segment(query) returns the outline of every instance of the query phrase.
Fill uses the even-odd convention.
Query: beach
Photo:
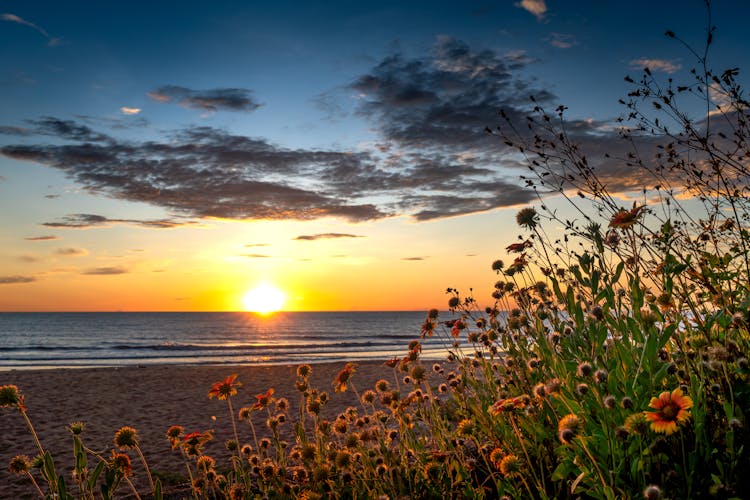
[[[214,430],[214,439],[206,445],[205,452],[220,461],[229,456],[224,444],[233,435],[226,401],[207,398],[211,385],[234,373],[243,385],[232,399],[235,410],[255,402],[254,396],[273,388],[275,397],[286,397],[290,403],[290,416],[293,421],[299,410],[300,394],[295,387],[297,365],[224,366],[164,365],[135,367],[34,370],[16,370],[0,372],[0,385],[15,384],[24,396],[29,416],[44,447],[52,453],[59,473],[65,470],[65,479],[70,485],[73,460],[72,437],[67,428],[71,422],[84,421],[83,441],[86,446],[108,457],[111,453],[115,431],[125,425],[137,429],[141,447],[153,472],[186,475],[184,463],[178,452],[172,450],[165,436],[166,429],[172,425],[183,425],[186,432]],[[18,409],[5,408],[0,411],[0,498],[34,498],[38,496],[27,479],[10,474],[7,468],[8,461],[17,454],[36,455],[36,446]],[[352,390],[334,394],[332,382],[345,363],[342,359],[339,363],[312,364],[311,386],[330,392],[331,398],[321,415],[331,419],[349,406],[359,404]],[[393,381],[393,372],[380,361],[360,362],[352,380],[360,393],[382,377]],[[131,451],[135,482],[143,494],[148,490],[143,471],[135,453]],[[255,424],[260,436],[265,430],[265,412],[255,412]],[[240,442],[252,441],[247,424],[239,425]],[[123,484],[117,492],[126,497],[129,490]]]

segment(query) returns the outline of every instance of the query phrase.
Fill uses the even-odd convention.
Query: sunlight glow
[[[263,314],[267,314],[281,310],[286,300],[286,294],[271,283],[263,283],[248,291],[243,297],[242,302],[245,311]]]

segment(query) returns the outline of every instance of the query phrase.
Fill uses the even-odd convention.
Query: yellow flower
[[[651,399],[649,406],[657,411],[649,412],[644,412],[644,416],[651,421],[651,429],[655,432],[670,435],[677,431],[678,424],[685,423],[690,417],[689,409],[693,407],[693,400],[688,396],[684,396],[680,388],[677,388],[670,393],[669,391],[662,392],[659,396]]]

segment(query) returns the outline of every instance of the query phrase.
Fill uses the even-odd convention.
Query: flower
[[[497,415],[503,412],[508,412],[516,410],[521,410],[525,409],[529,401],[529,395],[523,395],[501,400],[494,403],[490,409],[490,414]]]
[[[24,398],[20,393],[18,387],[15,385],[2,385],[0,388],[0,407],[17,407],[23,411],[25,411]]]
[[[669,391],[662,392],[659,396],[651,399],[649,406],[657,411],[649,412],[644,412],[644,416],[651,421],[650,427],[655,432],[669,435],[677,431],[677,426],[687,421],[690,416],[689,410],[693,405],[692,399],[688,396],[684,396],[680,388],[677,388],[670,393]]]
[[[569,444],[578,432],[581,425],[581,421],[577,415],[569,414],[560,419],[558,426],[558,435],[561,442],[565,444]]]
[[[138,446],[138,437],[136,429],[128,426],[122,426],[116,433],[114,437],[114,442],[116,446],[122,450],[127,450]]]
[[[240,382],[235,382],[238,375],[236,374],[232,374],[222,381],[214,383],[211,389],[208,393],[208,397],[211,398],[215,397],[220,400],[224,400],[231,396],[238,394],[236,388],[242,385]]]
[[[304,365],[299,365],[297,368],[297,376],[300,377],[304,378],[309,377],[312,371],[311,366],[308,364],[302,364]]]
[[[128,476],[132,475],[132,468],[131,461],[129,456],[123,453],[117,453],[113,452],[111,460],[109,464],[110,468],[123,476]]]
[[[469,436],[473,434],[475,430],[475,426],[474,422],[470,419],[463,419],[458,423],[456,431],[458,432],[456,434]]]
[[[256,401],[251,408],[253,410],[261,410],[269,406],[273,402],[272,396],[275,392],[273,388],[269,388],[265,393],[262,393],[255,396]]]
[[[640,213],[645,207],[644,205],[640,206],[634,206],[630,211],[623,209],[618,210],[612,217],[609,223],[609,227],[620,228],[627,228],[634,225]]]
[[[524,226],[530,229],[532,229],[536,227],[538,223],[538,216],[536,210],[532,207],[528,207],[519,211],[516,216],[516,221],[519,226]]]
[[[31,463],[29,458],[25,455],[17,455],[11,459],[8,468],[9,471],[14,474],[21,474],[28,473],[31,467]]]
[[[78,421],[77,422],[73,422],[69,425],[69,429],[72,434],[75,435],[80,435],[83,431],[86,425],[82,422]]]
[[[508,454],[499,462],[498,467],[501,473],[507,477],[519,473],[522,465],[520,459],[516,455],[512,454]]]
[[[399,364],[400,360],[398,357],[393,357],[393,358],[385,362],[384,365],[391,368],[394,368]]]
[[[506,247],[506,251],[514,253],[519,253],[523,252],[527,248],[532,247],[532,243],[529,239],[518,243],[514,243]]]
[[[201,454],[201,447],[213,438],[211,431],[204,432],[206,433],[198,432],[193,432],[184,436],[182,443],[186,456],[197,456]]]
[[[648,500],[657,500],[662,498],[661,490],[658,486],[654,485],[649,485],[644,491],[644,498]]]
[[[643,413],[634,413],[627,417],[624,424],[625,429],[631,434],[640,435],[644,434],[648,428],[648,422],[646,418]]]
[[[184,427],[177,425],[173,425],[168,428],[166,432],[166,436],[168,440],[169,440],[173,450],[178,446],[180,438],[184,433]]]
[[[347,383],[352,375],[356,370],[356,365],[352,363],[347,363],[343,369],[339,373],[335,379],[333,383],[335,393],[336,392],[342,392],[346,391],[347,387]]]

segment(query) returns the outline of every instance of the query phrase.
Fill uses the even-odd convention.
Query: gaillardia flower
[[[133,427],[127,426],[123,426],[116,432],[114,438],[114,442],[117,447],[122,450],[126,450],[137,447],[139,442],[137,431]]]
[[[261,410],[267,408],[274,400],[272,397],[275,392],[273,388],[269,388],[265,393],[262,393],[255,396],[256,401],[251,408],[251,410]]]
[[[650,427],[655,432],[662,433],[669,435],[677,431],[677,426],[687,421],[690,416],[689,410],[693,405],[692,399],[688,396],[684,396],[679,387],[671,392],[666,391],[661,393],[658,398],[655,397],[651,399],[649,406],[657,411],[649,412],[644,412],[644,416],[651,422]]]
[[[336,392],[342,392],[346,391],[347,387],[347,383],[350,379],[352,374],[356,371],[356,365],[352,363],[347,363],[343,369],[339,373],[333,383],[335,393]]]
[[[211,398],[215,397],[220,400],[224,400],[231,396],[238,394],[236,388],[242,385],[240,382],[235,382],[238,375],[236,374],[232,374],[222,381],[214,383],[208,393],[208,397]]]

